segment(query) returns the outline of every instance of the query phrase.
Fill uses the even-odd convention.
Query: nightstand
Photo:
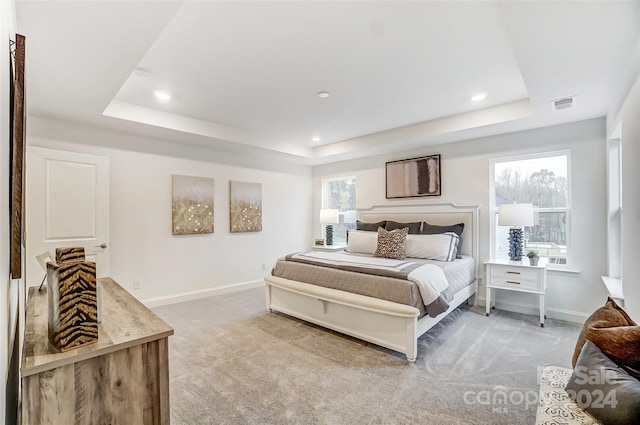
[[[346,245],[341,245],[338,244],[334,245],[313,245],[312,248],[313,251],[322,251],[335,252],[342,251],[346,249]]]
[[[513,262],[506,260],[493,260],[485,262],[487,275],[486,276],[486,314],[488,317],[492,306],[492,291],[496,289],[538,294],[539,298],[540,320],[540,326],[544,328],[545,310],[544,300],[546,289],[546,268],[547,264],[546,259],[540,259],[537,266],[533,266],[529,265],[529,260],[525,258],[523,262]]]

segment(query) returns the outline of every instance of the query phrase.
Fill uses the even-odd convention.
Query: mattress
[[[420,313],[419,318],[428,315],[434,317],[448,309],[448,303],[458,291],[469,285],[475,280],[475,261],[468,256],[448,262],[409,258],[404,263],[410,264],[404,268],[411,270],[423,264],[432,264],[438,266],[444,273],[449,285],[436,300],[426,305],[423,302],[418,285],[402,277],[400,272],[397,276],[389,272],[369,272],[365,270],[355,271],[351,267],[346,269],[335,265],[328,265],[310,264],[303,261],[294,261],[292,254],[277,261],[272,272],[274,276],[372,297],[412,306],[418,309]],[[352,254],[344,254],[365,260],[373,256],[362,254]]]

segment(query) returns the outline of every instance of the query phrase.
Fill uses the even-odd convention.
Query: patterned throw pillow
[[[378,233],[377,248],[374,254],[375,257],[380,257],[400,260],[405,259],[406,239],[409,231],[409,227],[403,227],[405,228],[388,231],[382,228],[378,228]]]

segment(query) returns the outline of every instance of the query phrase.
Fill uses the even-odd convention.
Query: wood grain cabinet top
[[[173,335],[174,331],[171,327],[129,293],[111,278],[101,278],[97,280],[102,284],[102,321],[99,325],[99,337],[96,343],[62,353],[54,349],[48,341],[47,293],[45,285],[40,292],[37,287],[30,287],[26,310],[26,324],[21,373],[23,377],[58,367],[144,343]]]
[[[169,378],[168,337],[174,333],[171,327],[110,278],[101,278],[102,292],[102,321],[98,326],[98,342],[63,352],[56,350],[48,341],[48,323],[46,286],[39,292],[37,287],[30,288],[26,309],[26,321],[21,373],[22,385],[22,423],[31,425],[46,424],[63,424],[88,425],[100,423],[114,424],[168,425],[170,420],[169,403]]]

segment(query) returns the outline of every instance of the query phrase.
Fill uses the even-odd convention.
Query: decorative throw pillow
[[[354,253],[374,254],[377,248],[377,234],[370,231],[366,231],[350,230],[348,234],[349,236],[347,243],[347,251]]]
[[[407,227],[409,234],[417,234],[420,232],[421,222],[402,223],[391,221],[387,221],[386,224],[385,229],[389,231],[400,229]]]
[[[377,232],[379,227],[385,228],[385,226],[387,222],[385,221],[381,221],[376,223],[372,223],[362,222],[358,220],[356,222],[356,230],[369,231]]]
[[[422,222],[422,228],[419,234],[440,234],[448,232],[453,232],[457,234],[459,238],[458,247],[462,247],[462,236],[464,229],[465,225],[464,223],[460,223],[452,225],[433,225],[426,222]],[[456,253],[456,258],[462,258],[458,251]]]
[[[378,229],[377,249],[374,254],[375,257],[380,257],[400,260],[405,259],[406,238],[409,230],[406,226],[405,228],[388,231],[382,228]]]
[[[575,366],[578,357],[586,340],[593,342],[606,356],[635,376],[640,376],[640,328],[619,305],[609,296],[606,304],[594,312],[586,321],[579,336],[572,363]]]
[[[586,341],[582,349],[572,374],[566,387],[566,391],[569,397],[597,419],[608,425],[636,424],[640,422],[640,382],[617,365],[610,359],[591,341]]]
[[[456,253],[458,249],[458,235],[452,232],[436,234],[413,235],[409,234],[406,238],[406,257],[428,259],[442,261],[454,261]]]

